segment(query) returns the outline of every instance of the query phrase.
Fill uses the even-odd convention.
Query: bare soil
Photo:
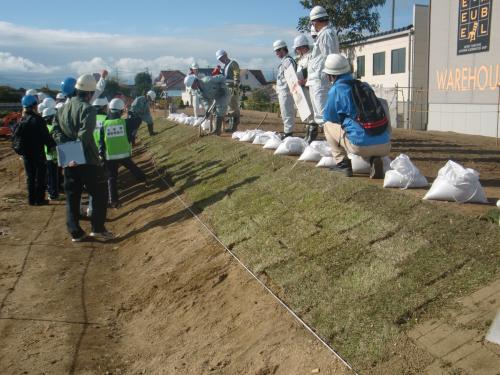
[[[155,176],[152,164],[144,154],[138,156],[140,163],[154,182],[153,187],[147,190],[133,181],[127,171],[121,175],[121,192],[124,207],[109,212],[108,228],[120,236],[112,243],[87,242],[75,245],[70,242],[65,227],[64,202],[57,202],[45,207],[29,207],[26,203],[24,182],[18,158],[10,150],[9,143],[2,139],[0,146],[0,308],[0,374],[307,374],[319,369],[323,375],[349,373],[337,359],[291,318],[289,314],[246,273],[240,268],[191,216],[174,196]]]

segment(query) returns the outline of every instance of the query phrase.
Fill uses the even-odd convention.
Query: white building
[[[355,73],[357,77],[370,84],[379,96],[386,98],[392,110],[397,112],[397,126],[406,128],[425,129],[427,122],[428,51],[429,35],[429,7],[424,5],[414,5],[413,25],[398,29],[369,36],[359,41],[348,43],[342,46],[343,52],[348,55],[352,62]]]
[[[498,109],[500,98],[500,25],[500,4],[492,4],[493,0],[435,0],[431,3],[431,25],[429,94],[429,130],[450,131],[474,135],[497,136],[499,116]]]

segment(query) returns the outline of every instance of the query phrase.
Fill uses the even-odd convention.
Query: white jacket
[[[318,84],[322,81],[324,65],[326,59],[329,54],[339,53],[339,43],[337,35],[330,26],[326,26],[319,33],[312,52],[308,67],[308,77],[307,86]]]
[[[289,87],[284,74],[285,70],[291,65],[295,67],[296,65],[295,61],[290,55],[286,55],[281,61],[281,62],[278,68],[276,84],[276,88],[278,93],[290,93]]]

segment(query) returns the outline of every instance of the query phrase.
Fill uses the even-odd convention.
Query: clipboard
[[[72,161],[76,162],[78,165],[82,165],[86,164],[86,161],[81,141],[77,140],[79,141],[74,141],[68,142],[61,144],[56,147],[57,151],[58,159],[58,165],[63,168],[68,166],[68,164]]]

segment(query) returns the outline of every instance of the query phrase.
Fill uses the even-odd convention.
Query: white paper
[[[78,165],[82,165],[86,164],[86,161],[81,141],[71,141],[73,142],[68,142],[61,144],[57,146],[58,164],[61,167],[67,167],[70,162],[73,161],[77,163]]]
[[[285,79],[287,83],[292,94],[293,98],[298,110],[300,117],[303,122],[307,121],[312,115],[312,111],[307,100],[306,96],[304,92],[304,88],[298,83],[298,77],[293,65],[290,65],[284,72]]]

